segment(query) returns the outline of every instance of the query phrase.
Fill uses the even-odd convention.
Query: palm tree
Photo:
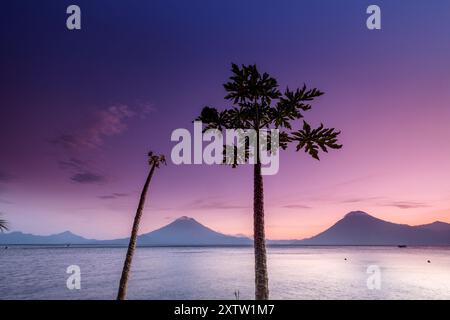
[[[338,143],[338,135],[341,133],[333,128],[325,128],[322,124],[314,130],[305,120],[301,129],[292,132],[292,126],[294,121],[303,118],[303,113],[311,108],[310,102],[324,93],[316,89],[307,89],[306,85],[295,90],[291,90],[287,87],[284,92],[280,92],[277,80],[266,73],[261,74],[255,65],[244,65],[240,66],[232,64],[232,75],[224,86],[227,93],[225,99],[231,102],[232,107],[221,111],[207,106],[202,109],[201,114],[196,120],[201,121],[207,125],[203,130],[214,129],[221,131],[225,129],[252,129],[256,131],[256,146],[258,151],[254,168],[254,200],[253,205],[254,233],[255,273],[255,299],[260,300],[269,299],[264,220],[264,207],[263,180],[261,172],[259,130],[272,128],[290,130],[291,132],[281,131],[279,135],[279,146],[285,150],[290,142],[297,142],[296,151],[303,150],[314,158],[319,160],[319,149],[327,153],[329,149],[339,149],[343,146]],[[270,148],[272,144],[268,142],[267,150],[277,151]],[[236,161],[233,166],[237,165]]]
[[[119,289],[117,297],[117,300],[124,300],[126,296],[127,285],[128,283],[129,274],[134,253],[136,247],[136,243],[140,221],[142,216],[144,206],[149,185],[153,175],[156,168],[160,168],[161,164],[166,164],[165,155],[157,155],[152,152],[148,152],[148,162],[150,166],[150,169],[141,194],[139,203],[134,220],[128,248],[126,256],[120,281]]]
[[[8,224],[6,220],[2,219],[0,219],[0,232],[3,232],[8,230]]]

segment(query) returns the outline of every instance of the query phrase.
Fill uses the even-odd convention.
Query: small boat
[[[398,248],[405,248],[408,246],[406,245],[398,245]]]

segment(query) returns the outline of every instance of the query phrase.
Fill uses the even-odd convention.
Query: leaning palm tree
[[[254,165],[254,199],[253,206],[254,228],[255,278],[255,299],[260,300],[269,298],[264,221],[263,177],[261,173],[260,146],[272,152],[277,152],[268,138],[266,146],[261,145],[260,132],[263,129],[275,128],[281,130],[279,134],[279,147],[285,150],[290,142],[296,142],[296,151],[303,150],[314,158],[319,160],[319,151],[328,152],[328,148],[333,149],[339,149],[343,146],[338,143],[338,135],[341,133],[333,128],[325,128],[322,124],[314,130],[305,120],[301,129],[293,131],[292,126],[296,120],[303,118],[303,113],[311,108],[310,102],[324,93],[316,89],[307,89],[306,85],[295,90],[291,90],[287,87],[284,92],[280,92],[277,80],[266,73],[261,74],[255,65],[238,65],[232,64],[232,75],[224,86],[227,93],[225,99],[231,102],[232,107],[221,111],[207,106],[202,109],[201,114],[196,120],[201,121],[206,125],[204,130],[213,129],[221,131],[225,129],[251,129],[256,131],[256,147],[257,153]],[[234,168],[238,162],[230,163],[228,158],[227,164],[232,164]],[[283,129],[291,132],[282,131]]]
[[[136,212],[133,225],[128,248],[121,276],[117,300],[124,300],[126,296],[126,293],[130,269],[136,245],[137,238],[139,227],[140,222],[142,215],[147,193],[149,186],[151,180],[154,173],[155,169],[159,168],[162,164],[166,164],[165,155],[157,155],[152,152],[148,152],[148,163],[150,166],[150,170],[141,193],[139,204]]]
[[[3,232],[8,230],[8,224],[6,220],[2,219],[0,219],[0,232]]]

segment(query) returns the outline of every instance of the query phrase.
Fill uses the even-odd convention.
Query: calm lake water
[[[450,248],[341,247],[271,247],[268,254],[270,294],[272,299],[450,299]],[[248,247],[218,248],[138,248],[135,258],[128,291],[128,299],[234,299],[234,292],[239,289],[240,299],[252,299],[254,290],[253,269],[253,249]],[[125,248],[47,248],[11,247],[7,250],[0,249],[0,299],[115,299],[125,252]],[[67,275],[66,268],[70,265],[78,265],[81,269],[81,290],[69,290],[66,286]],[[367,268],[372,265],[378,266],[380,273],[380,289],[368,290],[367,279],[372,275],[367,273]]]

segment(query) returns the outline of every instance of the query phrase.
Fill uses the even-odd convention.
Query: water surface
[[[450,248],[345,247],[270,247],[268,255],[270,295],[272,299],[450,299]],[[252,299],[254,292],[253,265],[253,249],[249,247],[186,247],[165,248],[137,248],[129,285],[128,299],[234,299],[234,292],[239,291],[241,299]],[[7,250],[0,249],[0,299],[115,299],[126,248],[70,247],[66,248],[11,247]],[[66,268],[70,265],[78,265],[81,269],[81,290],[69,290],[66,286],[67,275]],[[368,274],[367,269],[371,264],[379,267],[382,288],[370,290],[367,285]]]

